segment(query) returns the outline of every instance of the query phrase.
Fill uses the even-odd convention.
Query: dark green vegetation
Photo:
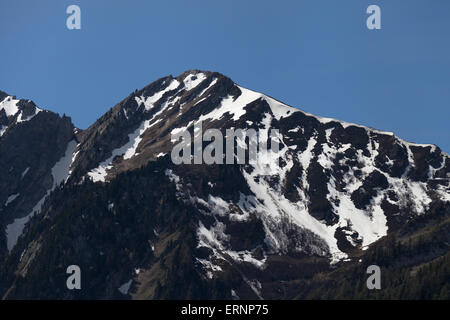
[[[46,218],[41,220],[37,217],[33,219],[26,234],[11,253],[1,276],[1,291],[8,298],[70,299],[75,298],[122,298],[117,287],[129,280],[135,274],[134,267],[147,268],[156,267],[154,271],[160,273],[151,294],[146,292],[149,298],[185,298],[202,296],[200,277],[193,272],[193,263],[190,252],[195,240],[190,223],[194,216],[190,209],[175,199],[175,187],[168,182],[163,170],[156,165],[149,165],[147,168],[124,174],[109,184],[95,184],[89,181],[80,186],[73,186],[56,190],[43,209]],[[72,264],[79,265],[82,271],[82,291],[69,291],[66,287],[66,267]],[[41,248],[35,256],[31,257],[34,245]],[[107,208],[110,202],[115,202],[114,208]],[[27,249],[21,262],[21,254]],[[156,247],[155,252],[151,251],[152,245]]]
[[[402,229],[383,238],[374,244],[365,252],[361,254],[362,263],[350,263],[336,269],[335,271],[316,274],[311,280],[300,280],[291,286],[293,298],[300,299],[445,299],[450,299],[450,210],[448,205],[434,207],[430,209],[429,215],[420,217],[410,222]],[[367,275],[365,274],[367,267],[373,263],[381,267],[381,290],[368,290],[366,284]]]
[[[265,274],[254,270],[249,264],[223,265],[223,271],[212,280],[200,275],[195,266],[196,258],[200,256],[195,233],[200,213],[197,209],[177,199],[175,186],[165,174],[168,159],[161,159],[140,169],[123,173],[109,184],[95,184],[87,180],[82,185],[72,184],[56,190],[46,202],[41,215],[34,218],[0,271],[0,295],[7,299],[129,299],[222,299],[231,298],[231,288],[240,288],[241,298],[256,298],[241,276],[245,273],[260,279],[263,298],[272,299],[450,299],[450,211],[448,205],[439,204],[431,207],[429,213],[409,222],[397,231],[382,239],[365,251],[354,251],[351,262],[344,262],[330,268],[325,258],[306,256],[269,256]],[[82,291],[66,289],[66,267],[73,264],[80,265],[82,272]],[[366,288],[366,267],[372,264],[380,265],[382,274],[382,289],[373,291]],[[123,295],[116,289],[133,277],[134,283],[128,295]]]

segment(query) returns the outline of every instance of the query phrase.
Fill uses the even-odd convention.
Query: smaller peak
[[[5,111],[7,117],[13,116],[19,112],[19,108],[17,104],[20,101],[14,98],[16,97],[7,95],[8,96],[3,97],[0,102],[0,110],[4,110],[4,113]]]

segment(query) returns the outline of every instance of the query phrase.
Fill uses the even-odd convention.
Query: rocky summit
[[[130,94],[85,130],[77,129],[68,117],[38,108],[31,100],[22,100],[0,91],[0,296],[4,299],[295,299],[450,298],[450,157],[437,146],[407,142],[390,133],[333,119],[315,116],[263,94],[241,87],[225,76],[215,72],[192,70],[175,77],[166,76]],[[270,166],[270,171],[256,164],[174,164],[170,157],[175,143],[171,136],[182,129],[194,134],[194,127],[201,122],[204,130],[217,128],[225,137],[227,129],[253,129],[263,134],[277,128],[278,161]],[[366,268],[374,264],[381,268],[383,290],[368,290]],[[80,290],[68,290],[66,269],[71,265],[79,266],[82,274]],[[236,143],[246,143],[244,137]]]

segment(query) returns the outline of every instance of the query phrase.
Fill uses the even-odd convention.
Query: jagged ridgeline
[[[434,145],[421,145],[407,142],[390,133],[332,119],[318,117],[286,105],[268,96],[241,87],[220,73],[192,70],[175,77],[168,76],[132,93],[85,130],[75,128],[70,119],[39,108],[31,100],[21,100],[0,91],[0,291],[4,299],[186,299],[190,298],[277,299],[399,298],[412,299],[449,299],[450,187],[450,157]],[[271,164],[270,171],[256,164],[174,164],[171,155],[174,145],[172,135],[185,129],[192,134],[200,122],[204,129],[219,129],[225,137],[227,129],[253,129],[264,135],[276,128],[279,161]],[[366,268],[374,264],[380,266],[382,274],[382,290],[368,290]],[[78,264],[82,273],[82,290],[68,290],[66,268]],[[245,144],[245,138],[237,138],[237,144]]]

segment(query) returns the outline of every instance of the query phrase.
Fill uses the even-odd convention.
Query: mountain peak
[[[18,99],[14,96],[6,95],[4,92],[0,93],[0,97],[3,95],[3,98],[0,98],[0,132],[0,136],[2,136],[10,126],[16,123],[26,122],[30,120],[40,112],[43,110],[39,108],[30,100]]]
[[[264,94],[241,87],[218,72],[189,70],[177,76],[164,77],[131,94],[112,108],[86,130],[76,135],[70,121],[48,112],[46,123],[31,121],[26,125],[13,126],[0,140],[1,166],[10,169],[0,183],[0,209],[4,217],[7,243],[4,252],[11,250],[9,262],[18,266],[48,263],[44,255],[34,260],[27,251],[33,245],[50,253],[48,235],[79,235],[74,255],[84,261],[103,252],[113,255],[120,251],[113,239],[120,239],[120,246],[127,249],[114,261],[126,261],[130,267],[142,269],[142,278],[136,274],[137,297],[148,288],[155,270],[164,266],[158,259],[165,259],[179,239],[197,282],[215,279],[227,280],[232,269],[240,271],[232,277],[240,280],[233,285],[241,297],[269,297],[274,293],[272,279],[295,278],[295,273],[311,269],[332,270],[329,264],[359,264],[359,259],[370,260],[369,249],[386,238],[415,229],[428,228],[428,221],[438,221],[448,209],[450,198],[450,158],[436,146],[407,143],[393,134],[333,119],[319,117],[289,106]],[[261,148],[278,158],[266,168],[257,162],[207,163],[193,161],[193,152],[199,149],[204,159],[205,152],[213,143],[204,137],[209,128],[222,138],[214,152],[224,152],[230,131],[239,129],[245,133],[253,129],[261,139],[276,130],[277,151]],[[1,102],[0,121],[16,122],[31,102],[8,96]],[[193,143],[188,144],[186,161],[176,165],[171,156],[177,141],[172,140],[177,132],[184,132]],[[243,146],[247,156],[249,149],[246,134],[232,136],[233,150]],[[120,278],[111,275],[118,271],[109,269],[109,278],[117,280],[117,287],[130,281],[130,270],[122,270]],[[26,222],[40,209],[42,214],[31,220],[33,234],[23,228]],[[69,259],[67,248],[61,247],[57,255]],[[192,136],[203,133],[202,143],[198,144]],[[133,251],[138,260],[128,261]],[[148,296],[158,297],[155,289]],[[110,268],[110,263],[98,269]]]

